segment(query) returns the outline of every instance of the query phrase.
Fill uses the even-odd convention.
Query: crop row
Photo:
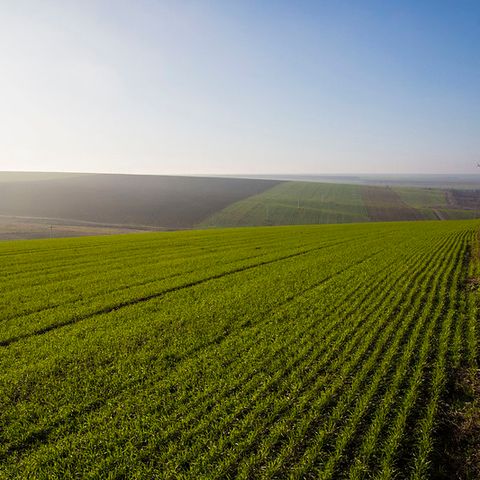
[[[475,298],[462,287],[476,267],[468,254],[475,245],[475,224],[467,221],[408,224],[306,227],[233,231],[150,235],[91,240],[61,241],[55,256],[46,242],[4,247],[22,266],[16,275],[8,255],[3,256],[10,271],[2,286],[12,303],[27,291],[22,309],[4,308],[1,319],[0,377],[0,478],[26,478],[44,475],[53,478],[349,478],[429,478],[434,450],[438,448],[435,431],[447,381],[455,366],[474,363],[477,351]],[[35,266],[45,256],[45,273],[27,262],[33,256]],[[72,255],[75,244],[81,253]]]

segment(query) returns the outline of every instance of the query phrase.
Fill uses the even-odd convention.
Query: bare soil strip
[[[480,209],[480,190],[450,190],[447,194],[447,200],[450,205],[455,208],[470,210],[476,210]]]
[[[373,221],[417,220],[425,219],[425,216],[418,210],[406,204],[394,190],[389,187],[384,187],[364,186],[362,189],[362,198],[368,213],[369,218]]]

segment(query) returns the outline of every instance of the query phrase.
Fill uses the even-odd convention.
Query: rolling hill
[[[369,220],[368,214],[361,197],[361,187],[354,185],[322,184],[310,182],[287,182],[278,185],[259,194],[235,203],[216,213],[200,225],[207,226],[222,226],[226,227],[235,226],[305,224],[363,222]]]
[[[1,274],[0,339],[0,478],[133,478],[183,479],[366,478],[457,478],[459,464],[464,471],[477,452],[466,424],[475,421],[472,388],[478,388],[478,221],[430,221],[211,230],[0,243]]]
[[[239,178],[123,175],[103,174],[5,173],[0,173],[0,239],[132,232],[145,229],[158,230],[224,227],[367,222],[373,221],[469,219],[479,216],[480,190],[476,190],[378,185],[326,183]]]
[[[48,218],[68,220],[76,220],[111,225],[147,226],[169,229],[190,228],[208,216],[232,203],[263,191],[279,183],[273,180],[254,180],[230,178],[217,178],[102,174],[62,175],[57,178],[51,178],[51,174],[46,174],[45,178],[34,178],[30,176],[23,182],[21,174],[12,174],[13,178],[8,179],[9,175],[5,173],[0,176],[0,215]]]
[[[462,191],[425,188],[379,186],[305,182],[284,182],[260,193],[241,200],[214,214],[198,225],[204,227],[219,227],[304,224],[341,223],[376,221],[466,219],[478,216],[478,211],[473,207],[477,201],[480,206],[480,191]]]

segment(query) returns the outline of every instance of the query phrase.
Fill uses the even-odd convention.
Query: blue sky
[[[435,1],[180,1],[31,1],[17,0],[0,4],[0,103],[0,170],[79,171],[173,174],[300,173],[475,173],[480,154],[480,4],[477,0]]]

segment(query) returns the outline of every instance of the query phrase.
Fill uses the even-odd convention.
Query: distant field
[[[477,447],[469,436],[475,429],[474,397],[478,352],[478,221],[452,221],[232,229],[0,243],[0,290],[0,479],[48,478],[269,479],[453,478],[470,468]],[[351,189],[344,202],[358,195]]]
[[[445,190],[429,188],[394,187],[393,191],[398,194],[401,199],[407,204],[415,208],[424,208],[428,207],[439,208],[446,208],[449,206],[447,200],[447,193]]]
[[[448,191],[446,197],[448,206],[452,208],[466,208],[477,211],[480,210],[480,190],[468,191],[470,190],[452,190]]]
[[[271,179],[283,181],[327,183],[380,186],[389,186],[397,188],[412,188],[441,189],[445,190],[454,189],[480,190],[480,174],[379,174],[290,174],[265,174],[263,175],[244,175],[243,178],[260,179]]]
[[[407,205],[395,191],[389,187],[364,186],[362,189],[362,199],[367,210],[369,219],[373,221],[411,220],[421,220],[426,218],[419,209]]]
[[[73,237],[95,235],[105,235],[129,233],[136,233],[146,231],[138,228],[127,228],[126,226],[96,225],[87,223],[62,221],[57,219],[49,219],[22,217],[0,216],[0,240],[28,239],[51,238]]]
[[[198,228],[368,222],[373,221],[470,219],[480,216],[480,190],[464,190],[359,184],[347,184],[333,183],[341,177],[332,177],[329,183],[253,179],[130,175],[30,173],[0,172],[0,217],[28,218],[24,225],[0,222],[0,239],[45,237],[45,219],[53,219],[57,236],[110,233],[117,228],[131,233],[137,229],[164,230]],[[354,182],[357,177],[346,177]]]
[[[32,182],[48,180],[57,180],[80,176],[89,175],[84,173],[71,173],[49,172],[4,172],[0,171],[0,184],[4,183],[23,182]]]
[[[374,221],[423,220],[467,219],[479,216],[480,212],[472,208],[475,196],[466,191],[461,192],[424,188],[417,188],[358,185],[347,185],[332,183],[298,182],[285,182],[254,196],[241,200],[212,215],[198,225],[204,227],[222,226],[220,227],[303,224],[345,223]],[[477,202],[480,206],[480,191]],[[448,202],[447,198],[456,199]]]
[[[213,215],[200,225],[207,226],[241,226],[332,223],[344,223],[369,221],[367,211],[362,202],[361,193],[361,187],[354,185],[323,184],[304,182],[287,182],[276,186],[262,193],[238,202]]]
[[[20,181],[19,174],[11,174],[15,180],[7,181],[5,173],[0,176],[0,215],[35,217],[48,217],[72,221],[76,220],[104,224],[159,227],[164,228],[190,228],[210,215],[232,203],[263,191],[278,184],[278,181],[262,180],[233,179],[190,177],[92,174],[36,179],[27,174],[28,180]]]

